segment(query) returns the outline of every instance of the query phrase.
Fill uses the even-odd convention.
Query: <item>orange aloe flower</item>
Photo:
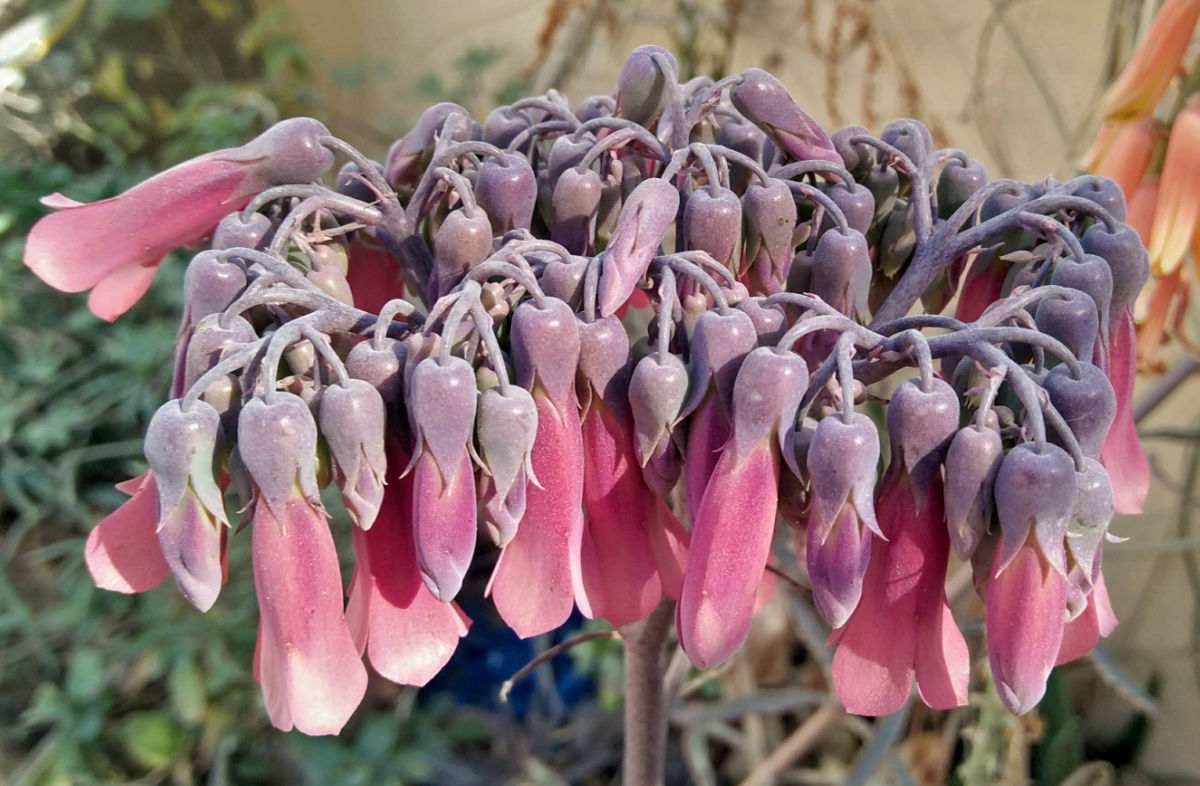
[[[1200,0],[1167,0],[1158,11],[1146,35],[1118,78],[1106,93],[1101,102],[1101,114],[1106,121],[1146,116],[1152,113],[1173,77],[1179,72],[1181,62],[1187,50],[1200,13]]]
[[[1200,98],[1194,98],[1179,112],[1169,137],[1149,247],[1151,269],[1157,276],[1173,272],[1186,254],[1200,218]]]
[[[1152,116],[1129,121],[1105,123],[1099,130],[1095,141],[1085,158],[1083,168],[1093,174],[1110,178],[1118,184],[1127,197],[1131,197],[1152,161],[1155,150],[1164,133],[1163,125]]]

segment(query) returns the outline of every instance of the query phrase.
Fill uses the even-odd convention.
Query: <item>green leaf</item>
[[[102,656],[98,650],[90,648],[82,648],[75,651],[71,659],[65,684],[66,692],[71,701],[77,703],[84,703],[97,697],[105,688],[104,667]]]
[[[157,711],[144,711],[135,713],[127,717],[122,725],[121,735],[126,752],[138,763],[150,769],[158,769],[168,766],[185,748],[186,740],[182,730],[175,726],[164,713]]]
[[[203,720],[207,704],[205,687],[202,676],[190,657],[181,657],[173,666],[168,676],[168,690],[173,709],[180,719],[189,724],[194,725],[199,723]]]

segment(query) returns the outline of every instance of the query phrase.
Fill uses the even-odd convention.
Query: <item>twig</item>
[[[768,757],[758,764],[742,782],[740,786],[760,786],[774,779],[807,753],[827,729],[842,716],[843,712],[837,705],[826,704],[813,714],[784,740]]]
[[[769,562],[766,567],[767,572],[771,573],[796,589],[806,593],[810,588],[806,586],[798,579],[792,576],[779,567],[774,564]]]
[[[1140,422],[1147,417],[1184,382],[1200,369],[1200,358],[1188,357],[1182,361],[1172,369],[1156,384],[1154,388],[1134,405],[1134,422]]]
[[[664,680],[666,669],[666,641],[674,619],[674,604],[668,601],[663,603],[643,621],[625,627],[621,633],[625,643],[625,689],[623,777],[624,786],[661,786],[664,778],[667,728],[667,703],[664,693]]]
[[[614,630],[586,631],[550,647],[540,653],[503,683],[499,691],[499,698],[502,703],[507,703],[509,695],[515,684],[531,674],[537,667],[572,648],[590,641],[603,638],[614,639],[619,638],[620,634]]]

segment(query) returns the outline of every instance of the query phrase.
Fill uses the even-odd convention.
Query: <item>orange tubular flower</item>
[[[1200,98],[1194,98],[1180,111],[1170,134],[1151,234],[1149,249],[1151,269],[1157,275],[1164,275],[1174,271],[1186,254],[1200,217]]]
[[[1200,14],[1200,0],[1167,0],[1156,14],[1148,32],[1118,78],[1108,90],[1101,102],[1102,117],[1107,121],[1142,117],[1152,113],[1172,79],[1178,72]]]
[[[1116,123],[1106,123],[1099,131],[1095,142],[1084,163],[1084,167],[1089,173],[1110,178],[1116,182],[1127,197],[1131,197],[1152,161],[1155,149],[1163,135],[1163,125],[1152,117],[1144,117],[1133,121]]]

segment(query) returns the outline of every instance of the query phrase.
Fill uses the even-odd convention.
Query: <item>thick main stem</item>
[[[664,780],[668,708],[669,699],[664,690],[664,679],[668,663],[666,643],[673,619],[674,602],[664,601],[643,621],[629,625],[621,630],[625,645],[624,746],[622,783],[626,786],[661,786]]]

